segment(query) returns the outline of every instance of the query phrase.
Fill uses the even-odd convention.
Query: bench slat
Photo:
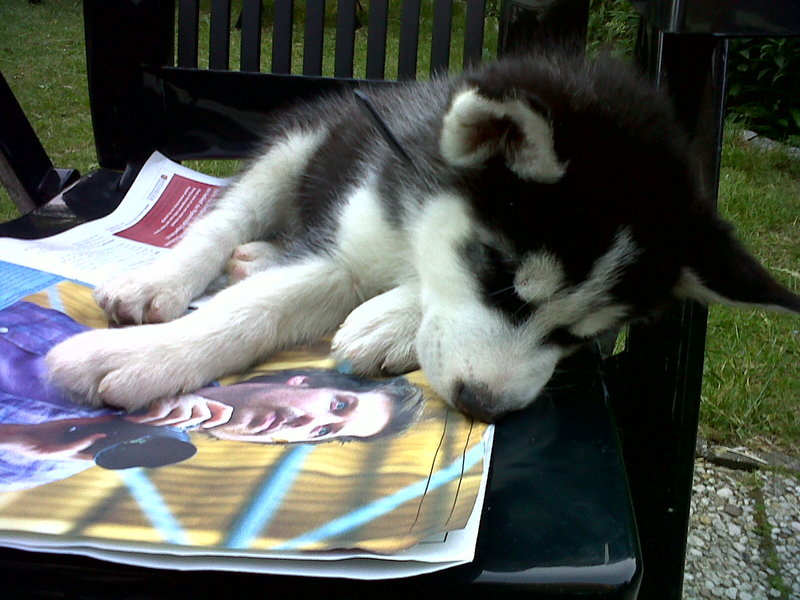
[[[385,64],[387,29],[388,27],[388,0],[372,0],[370,3],[368,31],[366,69],[366,77],[369,79],[383,79],[385,75]]]
[[[306,15],[304,39],[303,70],[304,75],[318,76],[322,74],[323,58],[325,6],[325,0],[307,0],[306,5]]]
[[[212,0],[211,9],[210,37],[209,54],[209,68],[217,70],[229,70],[230,38],[230,26],[231,4],[231,0]]]
[[[275,0],[274,5],[273,32],[272,61],[272,73],[289,74],[291,71],[292,49],[292,36],[293,14],[294,4],[293,0]]]
[[[242,8],[240,17],[241,23],[241,40],[240,67],[242,71],[249,71],[256,72],[260,71],[261,47],[262,0],[243,0]]]
[[[417,54],[419,34],[420,0],[409,0],[403,3],[401,17],[399,44],[398,69],[398,78],[402,80],[411,80],[416,79],[417,63]]]
[[[438,72],[446,72],[449,68],[451,34],[452,28],[453,6],[452,0],[441,0],[434,3],[433,8],[433,23],[431,44],[431,59],[430,70],[431,74]]]
[[[334,71],[334,76],[340,78],[353,78],[353,72],[354,53],[355,45],[356,5],[356,0],[339,0],[338,4],[338,8],[336,32],[336,41]]]
[[[198,64],[199,16],[199,0],[180,0],[178,7],[178,33],[177,56],[177,66],[185,68],[196,68]]]
[[[484,41],[484,24],[486,4],[486,0],[467,0],[466,19],[465,26],[464,59],[464,68],[468,67],[481,61]]]

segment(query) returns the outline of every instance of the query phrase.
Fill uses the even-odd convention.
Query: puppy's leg
[[[77,399],[95,405],[103,403],[131,410],[143,407],[157,399],[195,389],[222,375],[244,369],[256,361],[283,347],[317,338],[334,329],[359,302],[359,294],[348,272],[339,268],[328,259],[315,258],[299,264],[271,269],[256,274],[222,291],[195,312],[168,323],[120,329],[96,330],[80,334],[56,346],[46,357],[54,382],[74,394]]]
[[[116,278],[96,289],[95,298],[111,319],[119,323],[157,323],[175,319],[184,313],[191,299],[202,293],[223,271],[234,250],[239,246],[291,225],[293,217],[291,198],[298,179],[321,138],[321,134],[297,132],[273,143],[269,150],[224,192],[214,209],[190,227],[183,239],[170,251],[143,268]]]
[[[417,367],[418,363],[415,350],[415,340],[422,314],[419,302],[419,291],[415,285],[403,285],[390,290],[371,299],[357,307],[347,318],[333,338],[332,349],[333,357],[339,361],[345,361],[352,365],[354,372],[364,375],[393,374],[405,373]]]

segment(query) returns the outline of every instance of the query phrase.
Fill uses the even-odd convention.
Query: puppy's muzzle
[[[455,408],[468,415],[478,420],[488,423],[494,423],[504,416],[509,411],[501,409],[502,403],[489,389],[482,386],[470,385],[459,381],[454,390],[453,403]]]

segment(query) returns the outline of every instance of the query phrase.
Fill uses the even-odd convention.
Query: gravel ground
[[[754,461],[718,461],[707,451],[696,462],[684,585],[683,600],[719,599],[742,600],[800,600],[800,471],[782,466],[777,468],[758,462],[759,468],[754,468]],[[733,465],[738,468],[722,467],[719,462]]]
[[[721,599],[740,600],[800,600],[800,460],[790,457],[755,453],[739,448],[733,452],[708,447],[700,443],[698,447],[698,458],[696,462],[685,570],[683,600]],[[769,149],[781,145],[750,131],[746,131],[741,135],[745,141]],[[800,148],[789,148],[789,155],[800,158]]]

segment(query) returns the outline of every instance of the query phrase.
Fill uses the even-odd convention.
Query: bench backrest
[[[242,0],[240,10],[233,12],[230,0],[211,0],[209,4],[193,0],[84,0],[90,99],[99,163],[102,167],[120,169],[143,159],[156,148],[176,160],[243,157],[257,141],[261,123],[274,108],[363,80],[406,80],[467,66],[519,44],[520,32],[552,27],[550,22],[558,20],[558,30],[584,35],[588,16],[588,0],[562,0],[518,6],[518,2],[504,1],[499,11],[489,11],[486,0],[372,1],[342,0],[329,4],[322,0],[263,2],[259,0]]]

